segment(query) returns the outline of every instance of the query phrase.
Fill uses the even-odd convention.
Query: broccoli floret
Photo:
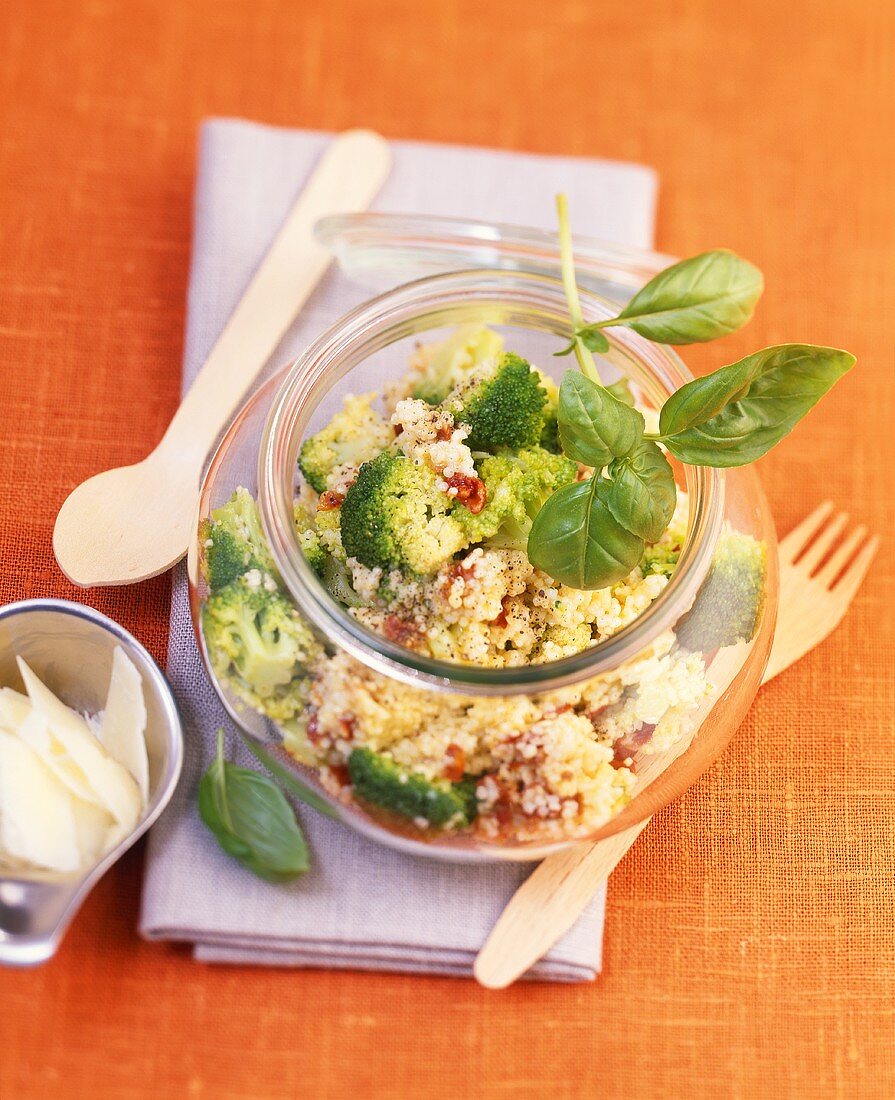
[[[340,509],[330,509],[318,510],[315,517],[315,525],[319,540],[325,552],[339,561],[344,562],[346,555],[342,545],[340,525],[341,515]]]
[[[478,368],[449,394],[444,403],[457,421],[469,425],[469,434],[466,442],[471,449],[492,451],[504,447],[516,449],[538,445],[545,427],[544,408],[547,401],[547,395],[537,371],[524,359],[509,352]]]
[[[321,576],[324,584],[331,596],[339,603],[348,607],[361,607],[364,603],[353,589],[351,573],[344,563],[331,556],[327,556]]]
[[[212,512],[211,519],[204,524],[202,535],[204,543],[204,571],[212,592],[219,590],[252,569],[276,576],[275,566],[262,528],[256,502],[247,489],[239,487],[228,502]]]
[[[559,389],[553,379],[539,371],[541,384],[547,395],[543,411],[544,423],[539,443],[540,447],[557,454],[562,452],[558,430],[558,411]]]
[[[432,404],[440,404],[452,390],[480,364],[495,358],[503,351],[503,340],[500,335],[482,325],[467,325],[459,328],[445,341],[433,349],[428,362],[415,384],[412,396]]]
[[[525,499],[527,484],[526,474],[521,463],[508,453],[488,456],[478,462],[476,469],[485,486],[486,496],[486,505],[479,513],[472,513],[464,504],[456,503],[450,513],[464,531],[468,544],[483,542],[494,537],[505,526],[517,527],[526,521]]]
[[[318,575],[322,575],[327,561],[328,556],[322,544],[313,518],[308,510],[297,501],[294,506],[294,523],[299,543],[309,565]]]
[[[697,596],[692,608],[676,627],[677,640],[682,646],[694,652],[710,653],[720,648],[751,640],[755,634],[764,604],[766,573],[766,545],[752,537],[726,528],[720,537],[710,571]]]
[[[556,454],[541,447],[532,447],[516,452],[503,452],[495,457],[493,471],[515,469],[521,472],[521,479],[507,474],[513,492],[518,493],[519,506],[510,512],[493,535],[487,537],[487,541],[494,546],[526,551],[530,530],[534,519],[547,499],[555,490],[575,481],[578,475],[577,463],[562,454]],[[484,460],[483,469],[490,460]]]
[[[441,565],[469,543],[463,529],[448,512],[453,500],[437,488],[435,474],[427,466],[418,466],[399,453],[389,450],[363,466],[355,483],[351,486],[341,507],[341,535],[345,553],[371,568],[400,569],[424,576],[435,573]]]
[[[462,828],[476,817],[475,779],[466,778],[457,783],[441,780],[432,781],[422,775],[407,772],[391,759],[366,748],[353,749],[348,759],[348,771],[356,795],[367,802],[409,818],[420,818],[438,827]]]
[[[660,542],[653,544],[649,544],[645,547],[644,554],[641,564],[641,569],[645,577],[654,574],[670,577],[675,570],[680,554],[680,547]]]
[[[328,476],[340,465],[347,464],[358,466],[371,459],[389,445],[393,437],[392,430],[380,414],[371,408],[374,393],[361,396],[347,396],[342,408],[320,432],[304,440],[299,455],[299,466],[309,485],[318,493],[326,489]]]
[[[321,647],[304,621],[271,579],[253,570],[210,596],[202,609],[202,629],[213,671],[241,698],[277,722],[289,721],[301,713],[306,704],[306,667],[322,652]]]

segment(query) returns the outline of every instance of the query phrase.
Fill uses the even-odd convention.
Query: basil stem
[[[583,375],[599,385],[599,375],[592,354],[578,336],[578,330],[585,326],[581,308],[576,279],[567,198],[565,194],[559,194],[556,199],[559,227],[559,236],[562,278],[573,329],[573,336],[569,347],[563,353],[573,350]]]

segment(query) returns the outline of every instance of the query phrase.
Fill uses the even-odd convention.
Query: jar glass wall
[[[679,559],[670,577],[640,586],[650,591],[638,615],[629,610],[605,639],[562,659],[497,668],[440,659],[373,632],[334,599],[308,564],[293,519],[301,441],[327,423],[348,393],[383,393],[405,372],[416,343],[434,341],[469,321],[484,322],[502,334],[508,347],[557,379],[572,361],[552,356],[569,331],[562,285],[548,277],[503,271],[470,271],[430,277],[385,293],[342,319],[256,394],[239,413],[210,464],[201,492],[200,527],[190,560],[195,623],[209,674],[234,719],[252,736],[270,744],[320,790],[343,819],[380,840],[423,854],[453,859],[532,859],[577,840],[607,836],[644,819],[681,793],[715,758],[735,731],[756,693],[770,646],[776,603],[774,531],[757,479],[750,470],[721,471],[675,465],[682,533]],[[303,712],[278,721],[249,704],[204,643],[201,611],[208,594],[200,566],[207,520],[240,485],[254,495],[284,592],[322,647]],[[477,811],[436,827],[418,815],[396,814],[356,798],[343,762],[359,743],[395,759],[409,774],[463,758]],[[667,396],[691,377],[676,354],[621,328],[608,330],[612,349],[597,362],[605,382],[626,376],[647,419],[655,414]],[[731,537],[745,538],[763,558],[764,590],[752,637],[746,642],[729,629],[738,610],[718,595],[724,557]],[[586,322],[613,316],[618,308],[593,294],[582,294]],[[622,596],[636,609],[641,590],[631,584]]]

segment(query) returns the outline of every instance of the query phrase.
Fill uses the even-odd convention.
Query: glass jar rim
[[[354,618],[330,595],[304,558],[293,520],[295,474],[300,443],[314,408],[337,381],[373,353],[417,332],[476,319],[555,334],[568,341],[571,332],[562,281],[542,274],[476,269],[428,276],[400,286],[364,302],[325,330],[290,366],[268,415],[259,455],[258,483],[260,516],[278,568],[300,612],[326,637],[372,670],[417,686],[467,695],[504,696],[549,691],[595,677],[632,658],[673,625],[691,603],[709,568],[723,517],[724,480],[722,471],[706,467],[684,466],[691,506],[687,537],[669,583],[644,612],[612,636],[573,655],[555,661],[494,668],[427,657],[378,635]],[[632,360],[655,391],[667,395],[694,377],[669,347],[650,343],[631,330],[619,327],[605,331],[614,347]],[[618,305],[590,291],[581,290],[581,307],[587,324],[616,315]]]

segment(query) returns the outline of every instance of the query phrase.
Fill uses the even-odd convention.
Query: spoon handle
[[[321,278],[333,255],[314,239],[314,225],[319,218],[337,212],[353,212],[366,209],[386,179],[392,162],[388,142],[370,130],[351,130],[333,139],[279,230],[273,242],[171,422],[160,446],[173,447],[197,477],[205,457],[252,380],[271,356],[296,315]]]

